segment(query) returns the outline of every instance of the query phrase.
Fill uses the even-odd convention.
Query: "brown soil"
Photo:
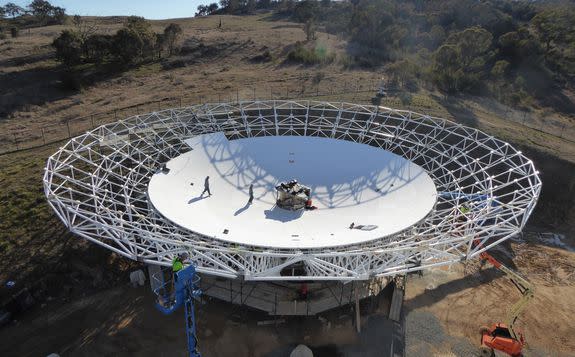
[[[575,306],[573,298],[575,291],[575,252],[539,244],[518,241],[499,247],[495,252],[506,265],[515,269],[530,280],[535,288],[535,297],[519,317],[517,327],[524,332],[528,346],[526,356],[556,356],[560,354],[569,355],[575,354],[575,342],[572,338],[575,327]],[[467,338],[475,344],[479,341],[479,328],[498,322],[505,322],[508,310],[521,296],[510,280],[492,266],[480,267],[479,261],[471,261],[465,266],[459,265],[424,273],[423,279],[414,275],[409,279],[406,294],[406,308],[411,311],[427,311],[432,313],[440,320],[446,334]]]

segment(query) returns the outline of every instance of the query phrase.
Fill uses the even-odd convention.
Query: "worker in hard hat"
[[[171,287],[171,293],[172,295],[175,291],[175,284],[177,277],[176,273],[184,269],[184,260],[187,259],[187,255],[184,253],[181,254],[176,255],[172,261],[172,269],[173,273]]]
[[[177,254],[172,261],[172,267],[173,273],[175,273],[183,269],[183,263],[184,255],[182,254]]]

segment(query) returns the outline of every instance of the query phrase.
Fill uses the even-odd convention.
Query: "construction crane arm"
[[[507,320],[507,326],[514,339],[517,339],[517,335],[514,329],[514,325],[519,315],[525,308],[530,301],[534,296],[534,287],[528,280],[513,270],[504,265],[487,252],[482,252],[480,255],[481,259],[488,261],[492,265],[504,273],[513,283],[520,292],[523,297],[513,305],[509,312]]]

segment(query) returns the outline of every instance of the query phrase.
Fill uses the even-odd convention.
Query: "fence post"
[[[44,128],[43,126],[41,129],[42,138],[43,142],[43,145],[46,145],[45,133]]]
[[[566,127],[566,123],[563,123],[562,130],[561,128],[560,138],[563,139],[563,137],[564,131]]]
[[[69,122],[71,121],[67,120],[66,122],[68,134],[68,138],[71,138],[71,133],[70,126]]]
[[[118,110],[114,109],[114,118],[116,122],[117,120],[117,111]]]
[[[256,101],[256,89],[257,88],[253,87],[253,100]]]
[[[14,143],[16,147],[16,150],[19,150],[19,143],[17,139],[16,133],[13,133],[14,139]]]
[[[95,128],[94,121],[94,116],[92,113],[91,118],[91,128],[93,129]]]
[[[239,90],[240,89],[236,88],[236,103],[239,103]]]

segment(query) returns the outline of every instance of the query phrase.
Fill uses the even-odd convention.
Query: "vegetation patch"
[[[317,45],[312,48],[306,47],[303,43],[299,42],[295,44],[293,49],[288,52],[287,57],[287,62],[292,63],[298,63],[307,65],[328,64],[333,63],[336,57],[334,53],[329,53],[325,46]]]

